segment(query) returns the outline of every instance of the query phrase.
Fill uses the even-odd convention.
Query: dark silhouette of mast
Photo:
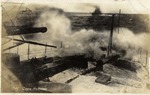
[[[119,10],[118,21],[118,33],[119,33],[120,21],[121,9]]]
[[[108,48],[107,52],[107,56],[109,56],[112,50],[112,44],[113,32],[114,20],[115,13],[114,15],[113,13],[112,17],[111,28],[109,40]]]

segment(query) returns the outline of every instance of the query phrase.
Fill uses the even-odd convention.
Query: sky
[[[22,3],[23,1],[24,5],[22,6],[25,6],[30,7],[28,8],[32,10],[33,6],[31,5],[36,4],[39,8],[42,5],[46,5],[51,7],[55,7],[63,9],[66,12],[93,12],[95,10],[95,6],[98,6],[103,13],[118,13],[119,9],[121,9],[122,13],[150,13],[150,6],[147,5],[150,5],[150,0],[149,2],[145,0],[116,0],[118,1],[110,0],[90,0],[92,1],[85,0],[87,1],[83,0],[80,0],[80,4],[79,1],[79,0],[73,1],[75,0],[70,1],[68,0],[68,3],[67,0],[64,3],[64,0],[54,0],[56,1],[52,0],[3,0],[2,1],[7,3],[2,3],[3,6],[6,6],[10,4],[7,2],[13,2]],[[12,11],[10,12],[11,14],[13,10],[12,7],[6,7],[9,9],[6,9]],[[61,28],[60,31],[62,31]],[[58,26],[57,24],[56,26]],[[142,37],[143,39],[143,36]]]
[[[150,1],[148,0],[70,0],[72,1],[68,0],[2,0],[2,2],[6,2],[7,3],[2,3],[2,5],[7,5],[9,1],[10,2],[24,3],[24,5],[28,5],[26,6],[33,4],[47,5],[50,6],[60,8],[67,12],[93,12],[95,8],[94,7],[94,6],[98,6],[104,14],[105,13],[118,13],[119,9],[123,10],[122,11],[122,13],[150,13]]]

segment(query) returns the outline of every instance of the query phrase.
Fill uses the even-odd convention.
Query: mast
[[[112,43],[113,31],[114,18],[115,14],[112,14],[112,17],[111,28],[109,40],[108,48],[107,52],[107,56],[109,56],[111,52],[112,47]]]
[[[118,21],[118,33],[119,33],[120,21],[121,9],[119,9]]]

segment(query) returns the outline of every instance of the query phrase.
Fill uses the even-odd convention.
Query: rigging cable
[[[137,9],[135,8],[130,0],[128,0],[128,3],[131,4],[132,7],[135,12],[137,12]]]
[[[8,3],[9,0],[8,0],[1,5],[6,5],[4,4]]]
[[[138,0],[137,0],[141,6],[147,10],[149,10],[149,8],[145,7],[143,3]]]

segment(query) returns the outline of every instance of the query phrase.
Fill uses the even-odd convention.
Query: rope
[[[1,5],[6,5],[4,4],[8,3],[9,0],[8,0]]]
[[[147,10],[150,10],[146,7],[145,7],[143,3],[138,0],[137,0],[141,6]]]
[[[4,7],[2,6],[1,5],[2,8],[5,12],[8,17],[13,25],[14,26],[15,26],[14,22],[12,20],[9,16]]]
[[[23,3],[22,2],[19,8],[15,17],[15,20],[18,15]]]
[[[130,0],[128,0],[128,3],[131,4],[132,7],[135,12],[137,12],[137,11]],[[131,11],[130,10],[130,12],[131,12]]]

